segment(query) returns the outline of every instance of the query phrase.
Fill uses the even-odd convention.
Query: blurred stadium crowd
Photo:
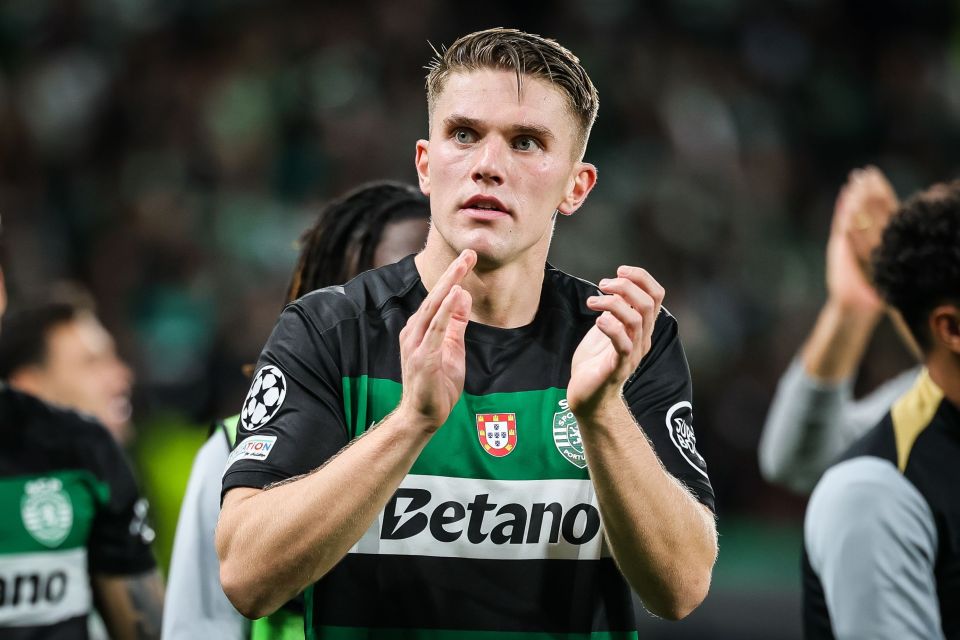
[[[559,223],[551,258],[557,267],[592,279],[625,262],[643,265],[667,288],[666,306],[678,317],[695,381],[697,444],[709,463],[722,523],[731,514],[798,524],[803,502],[760,481],[756,460],[757,439],[775,382],[801,342],[823,298],[823,253],[835,194],[852,166],[879,164],[901,195],[958,174],[960,133],[960,43],[955,2],[869,2],[711,0],[488,3],[478,6],[432,0],[277,3],[264,0],[8,0],[0,4],[0,205],[7,238],[6,272],[14,303],[47,290],[55,281],[72,280],[87,286],[137,378],[134,412],[142,465],[149,470],[167,430],[185,424],[197,446],[210,419],[236,413],[248,385],[240,367],[254,360],[279,311],[284,285],[296,255],[293,243],[321,202],[364,180],[386,178],[414,181],[413,141],[426,134],[426,107],[421,86],[429,51],[471,30],[505,24],[556,38],[581,55],[601,94],[601,110],[586,157],[600,168],[600,183],[583,212]],[[859,383],[864,389],[906,365],[908,357],[888,330],[875,345]],[[179,464],[163,459],[155,476],[186,469],[194,449],[184,446]]]

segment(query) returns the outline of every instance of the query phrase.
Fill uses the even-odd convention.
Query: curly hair
[[[905,202],[884,231],[881,243],[873,255],[873,275],[876,288],[886,302],[899,311],[922,349],[926,352],[932,348],[932,337],[928,324],[928,316],[935,307],[944,303],[960,306],[960,180],[937,185]]]
[[[385,227],[391,223],[414,218],[429,219],[429,201],[417,188],[398,182],[378,181],[365,184],[330,202],[321,209],[313,225],[304,232],[300,239],[300,254],[287,291],[287,303],[315,289],[346,282],[357,274],[372,268],[375,253]]]

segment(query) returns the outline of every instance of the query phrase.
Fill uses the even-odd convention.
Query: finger
[[[440,350],[455,308],[463,308],[458,299],[463,291],[459,285],[454,285],[441,303],[436,313],[433,317],[419,346],[428,351]]]
[[[609,312],[603,312],[597,319],[595,323],[599,330],[606,335],[619,355],[628,358],[632,353],[634,348],[634,344],[629,337],[625,328],[622,323],[618,320]]]
[[[414,346],[419,344],[442,303],[446,298],[453,286],[459,285],[476,264],[477,258],[476,253],[472,250],[464,250],[447,268],[427,295],[421,304],[419,309],[408,321],[408,338]]]
[[[456,296],[451,309],[451,314],[446,333],[446,339],[455,341],[459,344],[463,344],[464,340],[465,330],[468,324],[472,305],[472,295],[462,288],[450,294]]]
[[[640,312],[642,317],[642,332],[639,338],[641,345],[649,345],[652,340],[652,336],[665,294],[663,287],[645,270],[634,267],[621,267],[617,273],[631,276],[631,281],[640,289],[629,290],[628,299],[632,306]]]
[[[640,311],[629,304],[621,295],[615,293],[611,295],[593,296],[587,299],[587,306],[596,311],[608,312],[614,316],[625,328],[629,337],[635,343],[642,337],[643,319]],[[637,288],[631,282],[630,287]],[[652,299],[650,305],[652,309]]]
[[[659,312],[659,306],[665,296],[665,290],[655,278],[645,269],[638,267],[623,265],[618,268],[617,275],[622,278],[626,278],[632,281],[650,296],[655,302]]]

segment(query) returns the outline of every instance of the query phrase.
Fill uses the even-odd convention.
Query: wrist
[[[588,402],[570,403],[570,409],[580,425],[587,423],[606,423],[626,406],[622,393],[622,386],[608,389],[598,394]]]
[[[838,297],[829,297],[823,307],[820,315],[825,317],[826,321],[840,330],[849,331],[872,331],[882,318],[884,313],[884,306],[859,301],[846,299]]]
[[[398,427],[406,431],[429,436],[433,435],[443,424],[446,420],[439,420],[434,416],[429,415],[415,408],[412,403],[401,397],[400,403],[391,415],[391,422],[396,422]]]

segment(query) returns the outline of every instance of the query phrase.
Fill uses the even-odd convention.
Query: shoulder
[[[808,506],[804,527],[807,549],[812,565],[816,566],[827,555],[838,555],[843,549],[848,552],[873,550],[882,555],[883,549],[906,545],[911,540],[924,546],[935,546],[936,529],[930,507],[918,489],[900,472],[891,460],[865,455],[846,460],[829,469],[814,489]]]
[[[587,280],[573,276],[547,263],[545,273],[545,281],[549,286],[545,287],[546,302],[552,309],[560,311],[575,321],[584,321],[593,322],[599,314],[585,305],[588,297],[601,294],[597,285]],[[678,334],[677,321],[666,307],[661,307],[655,326],[653,338],[655,343],[659,340],[675,338]]]
[[[93,417],[62,407],[50,404],[35,397],[4,386],[3,390],[4,402],[4,413],[2,420],[19,429],[25,434],[28,440],[41,443],[49,447],[56,447],[68,450],[79,447],[83,449],[108,446],[114,442],[110,433]]]
[[[345,321],[356,320],[363,316],[384,315],[402,299],[416,291],[421,283],[412,256],[397,263],[362,273],[345,284],[328,287],[311,292],[291,303],[284,309],[284,315],[297,314],[318,332],[324,332]]]

